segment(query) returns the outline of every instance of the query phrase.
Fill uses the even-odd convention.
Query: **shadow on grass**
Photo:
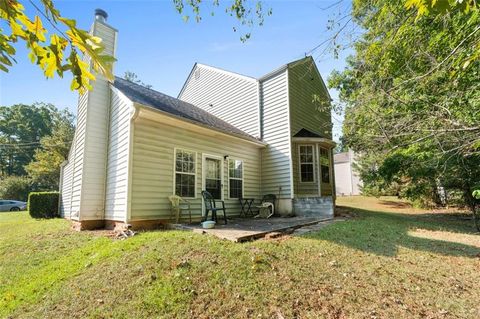
[[[399,246],[410,249],[448,256],[460,256],[472,258],[479,258],[480,250],[477,246],[450,241],[418,237],[408,233],[417,229],[432,231],[446,232],[446,238],[450,232],[456,235],[476,236],[480,236],[474,229],[473,225],[467,214],[451,213],[441,213],[409,214],[378,212],[353,208],[341,207],[341,209],[346,209],[357,213],[358,217],[345,222],[336,223],[317,232],[306,236],[308,238],[325,240],[377,255],[393,257],[397,255]]]
[[[412,205],[409,203],[397,201],[383,200],[381,200],[380,203],[381,204],[391,208],[400,209],[407,209],[412,208]]]

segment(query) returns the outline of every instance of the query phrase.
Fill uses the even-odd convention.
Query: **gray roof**
[[[119,90],[129,98],[133,102],[146,106],[171,114],[176,117],[182,118],[210,128],[218,130],[231,135],[235,135],[253,141],[259,142],[260,140],[239,129],[202,109],[196,106],[181,100],[162,93],[131,82],[116,76],[113,86]]]
[[[304,128],[303,128],[297,132],[293,137],[303,137],[318,138],[322,138],[322,136],[316,133],[310,131]]]
[[[341,163],[348,162],[350,161],[350,157],[349,152],[344,152],[340,153],[334,154],[334,163]]]

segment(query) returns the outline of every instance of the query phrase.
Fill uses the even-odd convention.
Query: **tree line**
[[[59,183],[60,165],[68,156],[74,133],[74,117],[68,110],[59,110],[52,104],[36,103],[32,105],[20,104],[9,106],[0,106],[0,198],[7,199],[26,200],[30,191],[39,191],[58,190]]]
[[[358,168],[364,183],[364,192],[368,194],[393,194],[403,196],[424,205],[443,205],[454,203],[465,205],[473,212],[474,219],[478,222],[478,191],[480,184],[480,14],[477,4],[466,1],[454,7],[444,6],[437,8],[429,6],[412,10],[402,2],[386,0],[354,1],[351,13],[353,21],[363,29],[362,35],[353,42],[354,54],[348,58],[345,70],[333,72],[329,78],[329,86],[339,91],[340,102],[344,108],[343,143],[361,154]],[[409,1],[414,7],[423,2]]]

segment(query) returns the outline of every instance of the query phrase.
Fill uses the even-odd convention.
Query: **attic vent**
[[[194,77],[196,81],[197,80],[199,79],[201,74],[200,73],[200,69],[196,69],[194,73]]]

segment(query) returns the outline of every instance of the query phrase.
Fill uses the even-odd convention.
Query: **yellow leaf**
[[[16,22],[15,20],[11,19],[10,20],[10,25],[12,32],[12,34],[20,37],[25,38],[26,36],[26,35],[21,25]]]
[[[44,70],[44,73],[47,78],[53,78],[55,72],[57,68],[56,57],[51,51],[43,57],[41,61],[41,66]]]
[[[31,63],[35,63],[37,61],[37,57],[34,52],[35,51],[31,50],[28,55],[29,59],[30,59]]]
[[[35,16],[35,21],[34,23],[35,27],[34,32],[37,37],[40,41],[44,42],[46,41],[45,34],[46,30],[43,27],[41,20],[38,16]]]

